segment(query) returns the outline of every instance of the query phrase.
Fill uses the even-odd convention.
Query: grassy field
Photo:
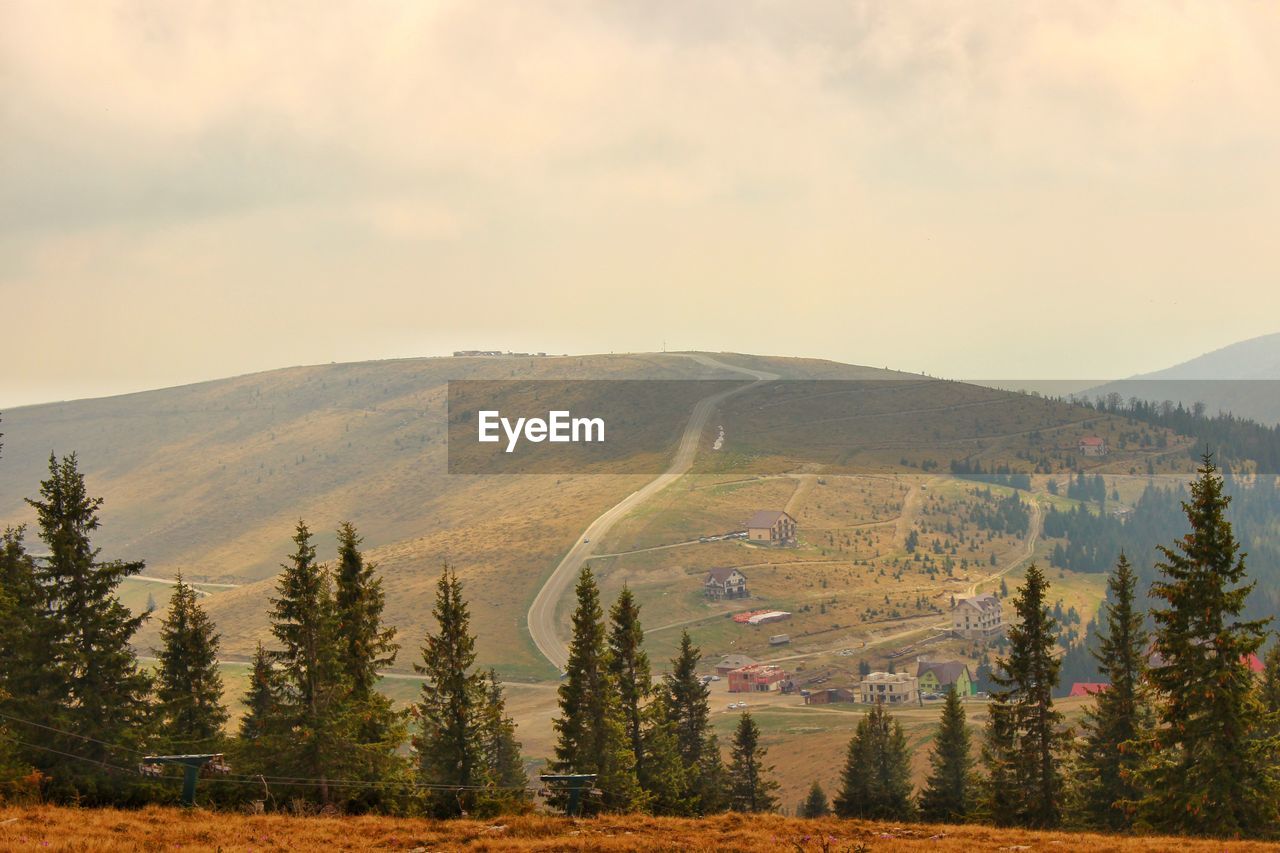
[[[0,848],[10,850],[91,851],[186,850],[249,851],[319,850],[498,851],[791,851],[863,851],[879,853],[902,851],[980,851],[1079,850],[1148,853],[1178,849],[1187,853],[1247,853],[1277,849],[1275,845],[1253,842],[1178,839],[1165,837],[1135,838],[1078,833],[1010,830],[976,826],[881,823],[839,819],[803,820],[772,815],[727,814],[699,820],[625,815],[582,820],[537,815],[499,818],[492,821],[438,821],[376,817],[299,817],[213,813],[152,807],[136,811],[82,810],[47,807],[0,807]]]

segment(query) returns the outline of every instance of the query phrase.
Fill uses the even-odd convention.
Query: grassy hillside
[[[266,609],[297,518],[305,518],[317,534],[321,557],[333,554],[332,528],[348,518],[358,526],[386,581],[388,618],[400,628],[402,670],[407,670],[426,628],[436,575],[446,559],[458,568],[472,603],[482,663],[496,665],[511,679],[553,675],[528,641],[524,614],[540,583],[591,520],[649,479],[647,475],[573,475],[467,476],[446,474],[446,380],[453,379],[742,379],[680,354],[543,358],[443,358],[300,367],[120,397],[27,407],[4,413],[5,454],[0,463],[0,524],[32,521],[22,499],[34,493],[50,452],[78,452],[91,491],[107,499],[97,540],[107,557],[146,559],[149,577],[168,578],[178,571],[207,584],[205,601],[223,635],[226,656],[244,658],[266,634]],[[718,419],[727,431],[724,449],[700,453],[697,472],[643,506],[616,530],[602,551],[622,555],[597,561],[609,593],[624,579],[638,587],[650,615],[656,661],[664,660],[682,622],[717,615],[698,598],[698,575],[712,565],[751,565],[755,589],[769,602],[807,611],[816,640],[806,650],[846,643],[845,628],[915,614],[924,628],[976,573],[977,552],[962,555],[941,575],[943,559],[907,560],[902,541],[914,523],[923,488],[957,456],[991,465],[1043,458],[1067,463],[1082,431],[1106,435],[1117,452],[1093,465],[1124,473],[1159,455],[1124,445],[1133,428],[1114,419],[974,386],[827,362],[733,354],[721,360],[819,384],[764,385],[731,401]],[[766,554],[731,542],[631,553],[739,528],[747,515],[761,507],[788,507],[804,526],[801,549]],[[151,597],[163,608],[168,590],[156,581],[130,581],[125,600],[140,610]],[[674,447],[691,401],[664,394],[669,441]],[[984,544],[983,557],[1011,563],[1019,558],[1020,538],[1004,536]],[[712,653],[738,646],[721,624],[707,618],[700,637]],[[157,644],[155,618],[138,639],[143,649]]]
[[[1100,853],[1148,853],[1175,849],[1189,853],[1250,853],[1277,848],[1260,842],[1218,841],[1160,837],[1136,838],[1080,833],[1014,830],[975,826],[882,823],[832,819],[809,821],[772,815],[727,814],[700,820],[622,815],[579,821],[547,816],[504,817],[494,821],[438,821],[376,817],[291,817],[280,814],[250,816],[152,807],[136,811],[62,809],[48,806],[0,808],[0,847],[19,849],[121,851],[170,849],[235,851],[332,850],[425,850],[464,849],[482,851],[779,851],[911,851],[1088,850]]]

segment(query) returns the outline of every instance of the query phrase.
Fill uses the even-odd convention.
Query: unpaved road
[[[721,402],[761,383],[778,379],[777,374],[731,365],[701,354],[680,354],[713,368],[744,374],[756,378],[755,383],[719,392],[700,400],[694,408],[670,467],[656,478],[612,507],[592,522],[549,576],[535,597],[528,612],[527,621],[532,640],[543,656],[558,670],[563,670],[568,658],[568,646],[557,632],[556,611],[559,603],[571,587],[584,561],[591,556],[594,546],[628,513],[684,475],[692,466],[703,430],[712,413]]]

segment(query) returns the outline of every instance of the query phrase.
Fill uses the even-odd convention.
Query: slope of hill
[[[742,377],[675,353],[551,358],[444,358],[299,367],[128,396],[26,407],[5,413],[5,456],[0,462],[0,524],[29,522],[33,516],[21,499],[34,493],[50,452],[78,452],[92,492],[107,499],[97,541],[107,557],[147,559],[149,575],[166,579],[178,571],[209,584],[207,604],[222,633],[227,657],[245,657],[267,633],[266,613],[277,566],[289,551],[293,525],[303,517],[317,535],[321,557],[333,554],[332,529],[343,519],[356,523],[385,579],[388,619],[400,628],[402,670],[416,657],[441,562],[454,563],[466,583],[484,664],[496,665],[509,677],[544,677],[555,674],[530,643],[524,616],[539,586],[589,523],[653,477],[646,475],[526,474],[502,477],[446,473],[446,381],[450,379],[735,379]],[[825,491],[812,491],[814,472],[917,474],[961,457],[987,465],[1075,465],[1075,441],[1083,433],[1106,435],[1116,452],[1095,463],[1117,472],[1135,472],[1177,450],[1150,451],[1121,420],[1006,392],[829,362],[730,354],[717,357],[728,363],[802,380],[852,380],[833,394],[802,383],[743,394],[721,413],[729,432],[724,451],[700,468],[716,480],[768,475],[807,475],[775,483],[776,497],[744,491],[718,509],[687,504],[673,524],[650,525],[644,535],[661,540],[677,530],[694,537],[739,526],[746,500],[780,500],[800,513],[819,513]],[[900,502],[903,498],[852,483],[833,528],[878,518],[875,502]],[[874,571],[865,558],[900,559],[902,521],[895,533],[868,540],[863,569],[840,576],[839,584],[864,584],[854,576]],[[655,405],[666,408],[674,448],[693,401],[674,395]],[[131,587],[131,601],[141,608],[148,593],[162,603],[168,590],[158,583],[146,591]],[[138,640],[143,649],[158,644],[153,619]],[[813,494],[816,506],[804,507],[804,494]],[[619,539],[617,550],[637,547]],[[668,497],[688,490],[678,483]]]
[[[1267,424],[1280,424],[1280,332],[1235,343],[1168,368],[1105,384],[1087,392],[1088,396],[1118,393],[1123,398],[1137,397],[1144,400],[1180,402],[1187,406],[1202,402],[1210,414],[1223,411]]]

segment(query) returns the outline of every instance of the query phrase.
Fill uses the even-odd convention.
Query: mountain
[[[276,573],[300,517],[312,527],[322,559],[334,555],[333,531],[341,521],[353,521],[385,580],[388,619],[400,628],[402,669],[417,655],[441,563],[453,563],[464,580],[480,642],[480,658],[509,677],[540,678],[555,674],[530,641],[525,614],[543,582],[594,519],[650,481],[654,474],[543,473],[505,476],[448,473],[448,380],[709,379],[749,385],[739,367],[802,382],[754,385],[723,405],[714,425],[727,428],[723,451],[712,452],[713,429],[704,432],[692,478],[636,509],[605,546],[612,552],[657,546],[618,564],[659,623],[707,620],[700,579],[705,565],[734,565],[759,558],[726,541],[697,544],[704,535],[733,531],[757,508],[787,507],[812,529],[815,539],[795,554],[829,566],[822,549],[846,553],[865,545],[871,558],[898,556],[909,525],[904,476],[946,472],[955,459],[1025,471],[1072,469],[1080,436],[1104,435],[1114,450],[1106,459],[1084,461],[1120,473],[1173,470],[1187,458],[1179,445],[1116,420],[1078,407],[972,385],[824,361],[731,354],[623,354],[594,356],[430,358],[297,367],[138,394],[25,407],[4,412],[5,454],[0,460],[0,524],[32,523],[34,515],[22,499],[35,494],[51,453],[77,453],[91,493],[106,498],[96,542],[106,558],[145,559],[148,578],[169,579],[177,572],[203,583],[228,656],[248,656],[258,640],[269,641],[266,618]],[[659,442],[674,451],[696,399],[671,390],[645,402],[664,423]],[[765,564],[756,574],[758,597],[789,605],[790,582]],[[131,606],[168,597],[158,581],[130,581]],[[560,388],[587,404],[618,384],[582,382]],[[692,628],[712,654],[730,640],[720,625],[709,623]],[[849,572],[829,581],[861,596],[870,582]],[[655,634],[653,659],[661,662],[678,631]],[[159,645],[153,618],[138,639],[142,649]],[[858,604],[872,618],[888,601],[881,587],[879,604]],[[1013,560],[1025,547],[1011,539],[1001,543]],[[977,553],[977,540],[965,540],[966,554]],[[921,511],[945,496],[933,492]],[[899,569],[893,585],[911,581]],[[812,606],[815,621],[830,608]]]
[[[1202,402],[1209,413],[1226,412],[1268,424],[1280,424],[1280,332],[1238,342],[1164,369],[1105,384],[1085,393],[1089,397],[1117,393],[1124,398],[1135,397],[1147,400],[1180,402],[1187,406]]]

